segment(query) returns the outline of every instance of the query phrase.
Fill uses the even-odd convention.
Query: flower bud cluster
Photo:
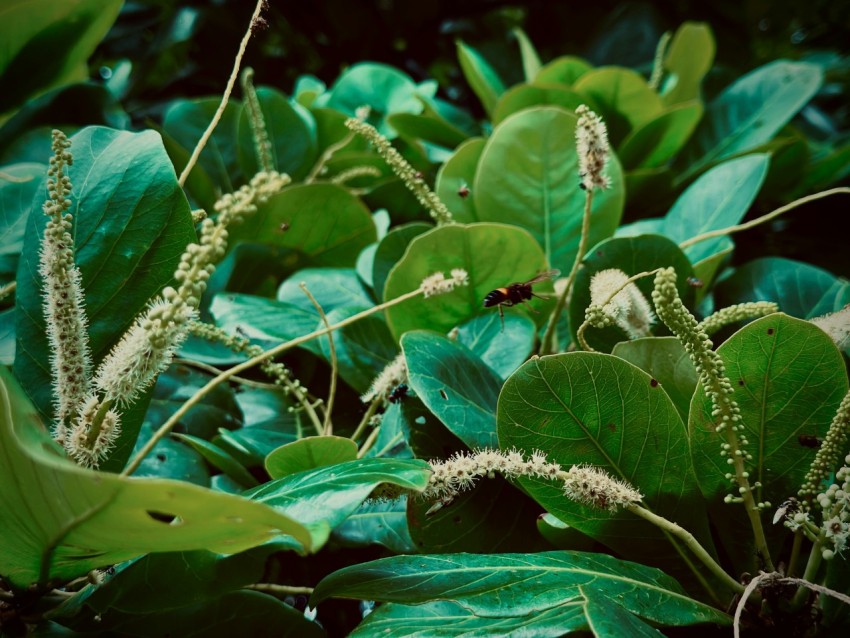
[[[778,312],[779,308],[777,304],[773,302],[748,302],[730,306],[717,311],[712,314],[699,323],[698,329],[708,335],[711,335],[728,325],[738,322],[757,318]]]
[[[467,286],[469,283],[468,272],[460,268],[456,268],[451,270],[449,279],[445,277],[444,273],[440,272],[435,273],[425,278],[422,282],[420,286],[423,292],[423,296],[427,298],[433,296],[448,293],[460,286]]]
[[[477,480],[483,477],[493,478],[497,473],[508,479],[515,479],[521,477],[547,479],[561,482],[565,496],[574,501],[597,508],[612,511],[642,500],[642,494],[624,482],[616,480],[601,469],[588,466],[576,466],[564,471],[558,463],[550,462],[542,452],[536,451],[527,458],[517,450],[502,451],[490,449],[482,449],[470,453],[460,452],[445,461],[431,461],[432,474],[428,485],[421,495],[424,499],[437,500],[443,505],[450,503],[457,495],[474,487]]]
[[[90,395],[82,406],[70,434],[63,443],[68,454],[81,466],[95,468],[105,459],[120,435],[120,415],[114,410],[104,408],[97,396]],[[97,414],[103,409],[103,414]]]
[[[713,406],[711,414],[715,424],[715,431],[723,436],[724,441],[721,445],[721,454],[730,466],[736,465],[735,472],[726,473],[726,478],[732,481],[738,479],[740,496],[729,496],[729,502],[738,502],[750,488],[748,474],[743,468],[743,462],[751,462],[752,456],[744,450],[748,443],[738,404],[733,397],[733,387],[726,374],[726,370],[721,358],[712,348],[712,343],[705,332],[699,329],[699,324],[680,300],[676,286],[676,274],[674,268],[665,268],[656,273],[655,286],[652,296],[658,315],[678,338],[694,363],[700,381]],[[767,508],[768,503],[758,504]]]
[[[39,272],[45,285],[43,303],[47,335],[50,346],[52,381],[56,410],[54,436],[61,444],[66,440],[68,420],[74,416],[90,390],[91,359],[80,271],[75,264],[72,230],[71,202],[68,198],[71,192],[70,178],[65,174],[65,167],[73,164],[69,141],[62,131],[54,130],[47,184],[49,198],[42,207],[48,219],[40,252]]]
[[[824,558],[829,559],[842,552],[847,546],[847,541],[850,534],[850,454],[844,457],[844,465],[836,472],[835,481],[824,491],[817,495],[817,500],[824,514],[825,519],[821,528],[826,542],[832,546],[824,550]]]
[[[416,197],[422,206],[426,208],[433,219],[440,225],[453,223],[452,214],[441,200],[428,186],[419,172],[414,169],[379,131],[369,124],[357,118],[349,118],[345,123],[346,127],[365,138],[373,147],[405,185]]]
[[[592,111],[585,105],[580,105],[575,112],[579,117],[576,129],[576,141],[580,176],[582,188],[588,191],[598,188],[605,189],[610,186],[610,178],[603,174],[610,157],[610,150],[606,127],[600,116]]]
[[[838,465],[842,455],[847,448],[848,438],[850,438],[850,391],[844,397],[838,408],[827,433],[818,450],[801,487],[798,493],[800,500],[806,505],[810,504],[815,495],[819,493],[823,484],[827,480]]]
[[[825,332],[831,338],[838,348],[843,350],[850,347],[850,304],[846,304],[841,310],[811,319],[811,323],[815,324]]]
[[[272,157],[272,145],[270,141],[261,107],[253,82],[254,70],[247,67],[242,73],[241,82],[245,107],[259,165],[262,171],[270,172],[274,169]]]
[[[592,275],[590,284],[591,304],[586,311],[586,319],[591,326],[601,328],[614,323],[618,326],[632,339],[649,336],[651,327],[656,318],[649,302],[634,282],[628,282],[629,276],[619,269],[613,268],[600,271]]]

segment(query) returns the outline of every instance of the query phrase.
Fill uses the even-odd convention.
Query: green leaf
[[[386,120],[389,115],[395,113],[422,113],[423,107],[418,98],[417,87],[408,75],[388,65],[369,62],[353,65],[339,77],[330,92],[318,98],[316,102],[354,117],[357,109],[364,105],[370,107],[370,112],[366,121],[374,126],[384,135],[390,138],[395,137],[396,133]],[[327,98],[322,102],[323,97]]]
[[[502,322],[495,312],[490,314],[476,317],[459,326],[458,341],[468,348],[502,379],[506,378],[522,364],[532,352],[537,334],[536,327],[532,320],[522,315],[507,315]]]
[[[589,63],[582,59],[574,56],[561,56],[543,66],[534,78],[534,82],[540,84],[560,84],[568,87],[573,85],[580,77],[593,68]]]
[[[403,137],[413,141],[421,140],[448,149],[453,149],[467,139],[467,135],[444,120],[433,115],[421,115],[409,113],[397,113],[388,116],[387,123]]]
[[[396,553],[416,553],[416,547],[410,536],[407,519],[407,496],[401,498],[383,501],[379,500],[365,502],[339,526],[333,531],[333,539],[345,546],[364,546],[378,544]]]
[[[744,76],[728,87],[709,104],[704,118],[694,135],[683,158],[688,170],[679,180],[684,180],[723,159],[742,154],[770,141],[774,136],[816,93],[822,82],[822,73],[819,67],[810,63],[779,60],[763,66]]]
[[[292,104],[280,91],[267,87],[257,87],[256,92],[268,136],[273,169],[291,175],[295,180],[304,177],[312,166],[317,156],[316,126],[311,113],[296,103]],[[261,170],[249,121],[248,108],[243,104],[236,128],[239,165],[244,176],[252,176]]]
[[[575,82],[573,89],[580,94],[590,97],[601,110],[597,113],[603,118],[612,142],[616,145],[632,130],[641,126],[657,117],[664,110],[661,99],[640,74],[630,69],[612,66],[594,69],[585,73]]]
[[[71,3],[55,3],[48,0],[14,0],[4,3],[0,13],[0,39],[3,43],[0,59],[0,83],[4,88],[0,97],[0,114],[22,104],[25,100],[56,86],[87,78],[86,62],[118,16],[122,4],[120,0],[82,0]]]
[[[452,156],[443,163],[438,172],[435,187],[436,194],[450,210],[458,221],[479,221],[475,207],[475,198],[472,189],[478,164],[486,142],[483,138],[476,137],[466,141],[457,148]]]
[[[579,327],[584,321],[586,308],[591,304],[590,281],[595,273],[611,268],[616,268],[631,276],[663,267],[674,267],[678,275],[677,285],[680,296],[686,305],[691,305],[694,297],[694,290],[686,281],[693,273],[688,259],[675,243],[660,235],[638,235],[633,237],[615,237],[599,243],[589,251],[577,273],[571,302],[568,308],[571,334],[574,341]],[[628,340],[628,336],[620,327],[613,326],[602,329],[588,328],[585,332],[585,338],[595,350],[609,353],[616,343]],[[635,284],[650,301],[654,284],[652,276],[640,278]],[[655,330],[664,330],[663,325],[656,325]]]
[[[687,528],[707,548],[712,547],[705,514],[699,505],[700,493],[691,464],[686,429],[672,401],[657,382],[645,372],[616,357],[598,353],[576,352],[530,360],[506,381],[499,398],[497,430],[501,449],[515,448],[527,454],[540,449],[553,461],[566,468],[576,465],[592,465],[640,489],[645,507]],[[624,555],[662,567],[670,573],[689,575],[678,552],[675,540],[627,512],[609,513],[565,499],[561,486],[549,480],[519,478],[521,486],[548,511],[562,521]]]
[[[585,600],[584,611],[590,629],[596,638],[618,638],[625,635],[635,638],[661,637],[665,636],[661,632],[645,622],[616,602],[585,587],[578,587]]]
[[[381,239],[375,252],[372,267],[372,279],[374,292],[378,299],[382,299],[386,280],[391,270],[403,255],[409,244],[414,238],[434,227],[430,224],[415,222],[395,227],[389,231],[385,237]]]
[[[316,549],[326,542],[330,531],[355,512],[360,505],[379,485],[386,483],[399,486],[404,490],[421,491],[427,485],[430,472],[429,465],[424,461],[412,459],[385,459],[365,458],[289,475],[267,483],[244,494],[254,501],[269,505],[281,512],[300,521],[310,529],[312,545]]]
[[[323,579],[313,593],[310,603],[313,607],[331,596],[394,602],[421,603],[435,600],[456,602],[477,616],[488,618],[522,618],[527,623],[531,616],[583,602],[582,590],[587,589],[604,598],[616,601],[630,612],[655,624],[678,626],[707,622],[729,624],[729,618],[723,613],[688,597],[676,581],[656,569],[617,559],[607,555],[560,551],[531,554],[404,556],[391,557],[345,568]]]
[[[780,257],[766,257],[753,260],[736,269],[730,276],[719,282],[715,289],[717,308],[752,301],[772,301],[777,303],[781,311],[798,318],[808,319],[839,310],[850,301],[850,282],[813,265]]]
[[[237,459],[216,445],[203,439],[189,435],[174,433],[173,437],[187,444],[200,454],[213,466],[221,470],[234,480],[246,488],[254,487],[259,483]]]
[[[340,186],[333,184],[304,184],[291,187],[273,197],[245,222],[233,228],[231,235],[232,241],[262,242],[263,244],[297,250],[306,256],[311,263],[318,266],[353,267],[361,250],[377,239],[375,226],[368,208],[356,197]]]
[[[10,366],[14,363],[15,349],[15,308],[11,307],[0,312],[0,365],[5,366]]]
[[[7,284],[15,278],[19,255],[22,249],[28,220],[36,193],[42,190],[46,181],[47,168],[45,164],[31,163],[21,163],[8,166],[0,167],[0,286]]]
[[[423,403],[443,422],[446,427],[470,448],[497,447],[495,411],[502,380],[466,347],[437,334],[424,331],[414,331],[404,334],[401,343],[408,369],[409,384]]]
[[[696,370],[689,356],[679,340],[674,337],[651,337],[615,344],[612,354],[636,366],[648,374],[659,383],[673,402],[684,423],[688,418],[690,405],[698,380]]]
[[[753,455],[751,474],[763,485],[753,493],[757,502],[770,501],[778,504],[799,488],[816,452],[798,442],[797,437],[803,434],[823,437],[849,384],[841,355],[830,338],[817,326],[780,312],[751,322],[726,340],[717,350],[725,365],[727,374],[737,392],[733,396],[738,403],[746,437],[750,443],[746,450]],[[689,424],[695,466],[704,494],[712,499],[729,490],[729,483],[724,477],[727,465],[719,453],[720,439],[714,430],[710,402],[701,386],[693,398]]]
[[[662,233],[679,243],[705,232],[726,228],[738,224],[752,205],[767,175],[769,156],[765,154],[754,154],[725,162],[708,171],[690,186],[676,201],[664,219]],[[685,249],[685,253],[694,264],[722,251],[725,238],[721,237],[700,242]]]
[[[479,220],[511,224],[528,230],[542,247],[549,264],[565,273],[571,269],[579,243],[585,199],[580,183],[575,138],[576,116],[556,107],[539,107],[526,110],[511,116],[496,128],[481,156],[473,190]],[[617,159],[613,158],[606,171],[612,180],[612,188],[601,191],[594,197],[590,231],[590,245],[613,235],[622,215],[625,196],[622,173]]]
[[[713,64],[716,46],[710,26],[706,23],[688,21],[682,24],[675,33],[664,57],[663,68],[670,75],[665,79],[661,93],[664,104],[671,105],[681,103],[700,98],[700,87],[702,80]]]
[[[173,479],[190,483],[204,487],[210,487],[211,483],[210,472],[204,458],[193,449],[169,437],[158,442],[131,476],[138,478],[147,477],[154,478]],[[138,452],[143,444],[148,441],[163,421],[152,422],[147,418],[139,431],[139,441],[134,452]]]
[[[458,39],[456,43],[458,57],[461,69],[468,83],[481,102],[486,112],[491,115],[499,97],[505,90],[505,85],[494,69],[481,54]]]
[[[519,84],[507,90],[499,99],[494,109],[492,120],[493,125],[497,125],[509,116],[522,110],[536,106],[556,106],[573,113],[579,105],[587,103],[587,99],[576,92],[560,85],[535,83],[533,84]]]
[[[278,289],[276,300],[294,305],[307,312],[313,312],[318,319],[320,315],[310,299],[300,286],[304,284],[326,314],[334,310],[355,306],[369,306],[373,305],[368,292],[352,268],[310,268],[296,271]]]
[[[313,436],[304,438],[277,448],[268,455],[265,460],[265,467],[272,479],[276,479],[293,474],[349,461],[354,461],[357,457],[357,446],[355,442],[347,438],[336,436]]]
[[[703,108],[700,102],[693,101],[680,104],[666,110],[653,119],[632,131],[618,148],[618,156],[626,169],[657,168],[665,165],[683,148],[695,129],[703,114]]]
[[[526,81],[532,81],[539,71],[542,65],[538,54],[532,42],[521,28],[515,27],[512,32],[518,43],[521,55],[524,74]]]
[[[96,364],[105,356],[148,303],[171,280],[185,246],[196,239],[186,198],[178,184],[170,162],[156,132],[130,133],[99,127],[88,127],[71,138],[74,163],[68,171],[73,185],[69,212],[73,214],[76,260],[82,274],[92,355]],[[16,375],[46,421],[53,412],[49,352],[42,307],[42,278],[39,272],[39,249],[46,221],[44,215],[30,215],[17,277],[17,349],[14,369]],[[121,468],[133,446],[144,413],[141,409],[134,414],[124,413],[122,420],[122,435],[104,469]]]
[[[418,288],[427,276],[443,271],[447,276],[453,268],[464,268],[469,275],[470,285],[456,288],[453,292],[426,298],[419,296],[386,309],[387,322],[392,334],[397,338],[409,330],[426,327],[443,333],[481,312],[499,312],[494,308],[484,310],[483,299],[491,291],[515,281],[526,281],[547,268],[547,263],[539,246],[527,232],[516,227],[501,224],[483,223],[467,225],[454,224],[436,228],[413,239],[404,256],[388,275],[383,298],[389,300]],[[551,302],[535,300],[530,304],[539,312],[532,317],[542,320]],[[543,282],[534,288],[542,294],[552,291],[550,282]],[[527,313],[529,304],[522,304],[505,312]]]
[[[110,565],[150,552],[204,549],[219,552],[237,552],[263,543],[280,534],[289,534],[309,548],[311,539],[306,529],[291,518],[241,498],[218,493],[181,482],[152,479],[127,479],[111,474],[86,470],[66,459],[39,421],[35,410],[6,370],[0,368],[0,481],[5,487],[0,493],[0,507],[5,514],[0,521],[0,569],[8,583],[21,588],[34,582],[61,581],[83,575],[95,568]]]

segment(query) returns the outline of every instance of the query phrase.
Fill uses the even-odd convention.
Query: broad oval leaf
[[[281,534],[288,534],[309,548],[311,540],[306,528],[289,517],[239,497],[217,493],[182,482],[156,479],[129,479],[84,469],[66,459],[40,422],[33,407],[5,369],[0,369],[0,480],[5,488],[0,491],[0,505],[5,515],[0,519],[0,571],[11,585],[22,587],[38,582],[69,580],[102,566],[115,564],[150,552],[204,549],[231,554],[264,543]]]
[[[657,513],[677,522],[693,533],[707,546],[711,546],[705,514],[694,502],[699,502],[700,494],[691,465],[686,429],[674,405],[659,383],[643,371],[617,357],[597,353],[576,352],[535,359],[528,362],[506,381],[499,398],[497,430],[501,449],[517,449],[527,454],[539,449],[565,469],[575,465],[589,465],[600,468],[638,488],[644,496],[643,504]],[[614,514],[566,500],[560,485],[548,480],[519,478],[522,487],[549,512],[566,523],[628,557],[649,561],[674,573],[687,573],[672,540],[655,527],[642,523],[625,511]]]
[[[576,116],[557,107],[537,107],[516,113],[497,126],[481,155],[473,189],[478,220],[507,223],[527,229],[542,247],[551,266],[568,274],[574,260],[580,238],[585,199],[580,183],[575,138]],[[617,160],[613,156],[606,173],[611,177],[612,187],[594,194],[590,227],[590,246],[613,234],[622,216],[625,197],[622,172]]]
[[[423,403],[443,422],[446,427],[470,448],[497,447],[495,413],[501,382],[499,377],[466,347],[437,334],[424,331],[415,331],[404,334],[401,343],[408,369],[409,383]]]
[[[565,87],[555,84],[543,84],[536,82],[532,84],[519,84],[506,91],[500,98],[495,107],[492,118],[492,122],[494,126],[498,124],[512,114],[531,107],[548,105],[559,107],[573,113],[577,107],[588,102],[587,98]]]
[[[476,211],[474,194],[472,190],[479,160],[486,144],[486,139],[476,137],[468,140],[459,146],[451,157],[444,162],[437,175],[435,187],[435,192],[454,215],[457,221],[468,222],[479,221]]]
[[[540,83],[544,84],[548,83],[565,85],[569,87],[578,79],[593,68],[589,63],[582,59],[575,56],[561,56],[546,64],[539,70],[534,79],[534,83]]]
[[[502,379],[506,378],[524,362],[532,352],[537,335],[536,326],[530,318],[520,315],[509,315],[500,320],[496,312],[490,314],[476,317],[459,326],[457,340],[475,354]]]
[[[676,581],[659,570],[606,555],[567,551],[526,554],[475,555],[471,554],[403,556],[391,557],[341,569],[322,580],[313,593],[310,604],[314,606],[331,596],[406,603],[423,603],[437,600],[457,602],[477,616],[485,618],[526,618],[584,601],[582,592],[585,588],[651,622],[666,625],[685,625],[707,622],[729,624],[730,620],[726,614],[688,597]]]
[[[196,239],[186,198],[178,184],[170,161],[157,134],[153,132],[133,133],[90,126],[71,137],[74,164],[68,170],[73,186],[69,212],[73,214],[76,261],[82,274],[92,355],[95,365],[103,358],[159,290],[170,281],[185,247]],[[39,272],[39,250],[47,217],[39,214],[30,216],[17,276],[17,345],[14,372],[46,420],[53,413],[49,353],[42,306],[42,278]],[[141,423],[142,414],[140,410],[133,414],[125,413],[118,445],[104,468],[120,469],[131,450]]]
[[[378,299],[382,299],[387,276],[398,261],[404,254],[410,242],[416,237],[433,228],[433,225],[419,222],[415,222],[394,227],[381,239],[375,251],[372,267],[372,282],[374,292]]]
[[[345,462],[355,460],[357,456],[357,446],[355,442],[347,438],[335,436],[313,436],[304,438],[277,448],[268,455],[265,460],[265,467],[272,479],[278,479],[288,475]]]
[[[529,233],[519,228],[502,224],[481,223],[468,225],[454,224],[436,228],[413,239],[404,255],[390,273],[385,286],[384,297],[387,301],[417,289],[425,278],[437,272],[443,272],[447,277],[453,268],[464,268],[469,276],[469,285],[457,288],[452,292],[427,298],[418,296],[386,309],[388,328],[397,339],[408,330],[426,327],[443,333],[475,315],[486,312],[499,312],[496,308],[483,309],[483,300],[490,291],[517,281],[526,281],[549,267],[539,246]],[[544,292],[552,290],[549,282],[543,282],[534,289]],[[549,302],[532,300],[533,307],[544,310]],[[507,311],[528,313],[524,303]],[[544,318],[544,312],[538,312],[533,318]]]
[[[340,186],[333,184],[304,184],[288,188],[272,198],[243,223],[232,228],[231,237],[233,242],[241,241],[256,242],[297,250],[305,255],[314,265],[338,267],[353,267],[361,250],[377,239],[376,229],[368,208],[356,197]]]
[[[710,165],[723,159],[749,151],[769,141],[816,93],[822,82],[823,74],[816,64],[778,60],[763,66],[738,79],[709,104],[704,118],[694,135],[683,158],[688,169],[682,180],[703,170]]]
[[[416,548],[408,530],[407,513],[407,497],[403,496],[397,499],[382,501],[366,501],[340,525],[334,529],[333,540],[345,546],[361,547],[376,544],[383,546],[395,553],[416,553]]]
[[[689,101],[700,97],[700,86],[703,78],[711,68],[714,59],[716,47],[711,28],[705,23],[688,21],[682,24],[676,31],[664,57],[663,68],[669,75],[664,81],[661,93],[665,104],[670,105]]]
[[[703,114],[702,103],[691,101],[666,110],[653,119],[632,131],[618,148],[618,155],[625,169],[644,169],[661,167],[671,160],[683,148],[695,129]]]

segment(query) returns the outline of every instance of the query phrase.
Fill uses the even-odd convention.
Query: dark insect
[[[815,435],[807,434],[802,434],[798,436],[798,441],[801,446],[811,448],[818,448],[821,446],[822,440]]]
[[[517,282],[512,283],[507,286],[493,290],[486,295],[483,302],[484,307],[489,307],[498,306],[503,330],[504,328],[504,318],[503,306],[512,306],[529,301],[532,297],[543,298],[533,293],[532,286],[546,279],[553,278],[560,274],[560,270],[549,270],[539,274],[530,280],[523,283]],[[537,312],[530,305],[529,307],[532,311]]]
[[[470,193],[470,189],[469,188],[466,184],[462,184],[459,188],[457,192],[458,196],[464,199],[468,197]]]
[[[282,232],[289,230],[290,226],[288,222],[282,222],[279,226],[279,230]]]
[[[780,505],[775,514],[773,520],[774,525],[784,518],[788,518],[789,520],[799,511],[800,507],[799,501],[795,497],[790,497]]]
[[[409,389],[406,383],[401,383],[394,388],[389,394],[387,398],[390,403],[398,403],[404,399],[407,395]]]

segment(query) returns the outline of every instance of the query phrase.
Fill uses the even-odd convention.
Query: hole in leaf
[[[773,335],[774,334],[774,330],[773,328],[769,328],[767,331],[768,336],[769,335]]]
[[[157,453],[156,456],[157,460],[161,462],[165,462],[167,457],[166,456],[164,453]]]
[[[448,396],[444,389],[440,389],[439,391],[440,395],[444,400],[448,400]]]
[[[740,386],[744,386],[745,384],[744,380],[743,379],[739,379],[738,381],[738,385]]]
[[[181,519],[177,515],[155,511],[156,510],[146,510],[146,514],[151,518],[156,521],[161,522],[166,524],[170,524]]]

